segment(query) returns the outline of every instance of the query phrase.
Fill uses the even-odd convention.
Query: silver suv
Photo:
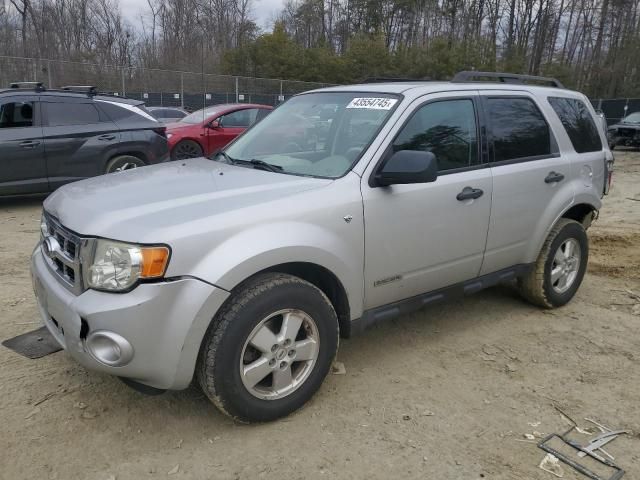
[[[429,82],[370,84],[327,88],[295,96],[211,159],[191,159],[93,178],[64,186],[45,200],[41,228],[43,236],[32,257],[33,282],[43,322],[69,354],[87,368],[116,375],[135,388],[151,393],[188,387],[194,377],[218,408],[239,421],[265,421],[284,416],[302,406],[317,391],[335,359],[339,341],[372,325],[445,299],[466,295],[504,281],[516,280],[525,299],[545,308],[560,307],[573,298],[587,268],[588,240],[585,231],[597,214],[608,186],[613,158],[589,101],[581,94],[564,89],[556,80],[533,78],[552,86],[529,85],[530,77],[476,72],[458,74],[452,82]]]

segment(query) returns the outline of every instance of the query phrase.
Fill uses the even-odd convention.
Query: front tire
[[[197,368],[197,377],[202,390],[222,412],[241,422],[264,422],[283,417],[298,409],[314,395],[328,373],[337,351],[339,335],[337,314],[325,294],[312,284],[294,276],[276,273],[258,275],[238,287],[213,320],[203,341]]]
[[[588,237],[582,224],[574,220],[561,218],[551,230],[544,244],[533,269],[525,276],[519,280],[519,290],[524,298],[534,304],[546,308],[556,308],[564,305],[572,299],[579,287],[585,274],[588,261]]]

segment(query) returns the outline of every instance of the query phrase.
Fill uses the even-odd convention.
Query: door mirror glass
[[[222,127],[221,122],[218,120],[214,120],[210,122],[208,126],[211,129],[217,129]]]
[[[437,161],[435,155],[431,152],[405,150],[401,150],[394,153],[385,163],[376,175],[375,179],[377,186],[388,186],[396,184],[402,184],[425,183],[432,182],[437,179]]]

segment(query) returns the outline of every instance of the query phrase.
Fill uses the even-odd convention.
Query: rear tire
[[[182,140],[175,145],[171,152],[171,156],[172,160],[185,160],[185,159],[201,157],[203,156],[203,150],[201,146],[195,141],[191,140]]]
[[[551,230],[538,257],[533,269],[525,276],[520,279],[518,284],[521,295],[531,303],[546,308],[555,308],[566,304],[572,299],[579,287],[585,274],[588,261],[588,238],[583,225],[574,220],[561,218]]]
[[[241,422],[265,422],[286,416],[304,405],[317,391],[328,373],[337,351],[339,332],[337,315],[327,296],[311,283],[294,276],[278,273],[260,274],[240,285],[213,319],[203,341],[196,370],[197,379],[203,391],[223,413]]]
[[[146,165],[144,161],[137,157],[130,155],[123,155],[112,158],[107,164],[105,169],[105,173],[112,173],[114,172],[128,170],[140,167]]]

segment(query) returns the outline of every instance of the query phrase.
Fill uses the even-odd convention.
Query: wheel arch
[[[350,308],[348,296],[345,287],[337,276],[327,268],[315,263],[307,262],[288,262],[266,268],[258,272],[242,282],[261,274],[270,272],[275,273],[283,273],[298,277],[312,284],[322,291],[330,301],[334,308],[338,317],[340,333],[341,337],[348,338],[351,334],[351,329]]]
[[[575,220],[582,224],[585,230],[589,228],[592,222],[597,216],[599,211],[597,207],[590,203],[578,203],[573,205],[565,211],[564,211],[560,217]]]

